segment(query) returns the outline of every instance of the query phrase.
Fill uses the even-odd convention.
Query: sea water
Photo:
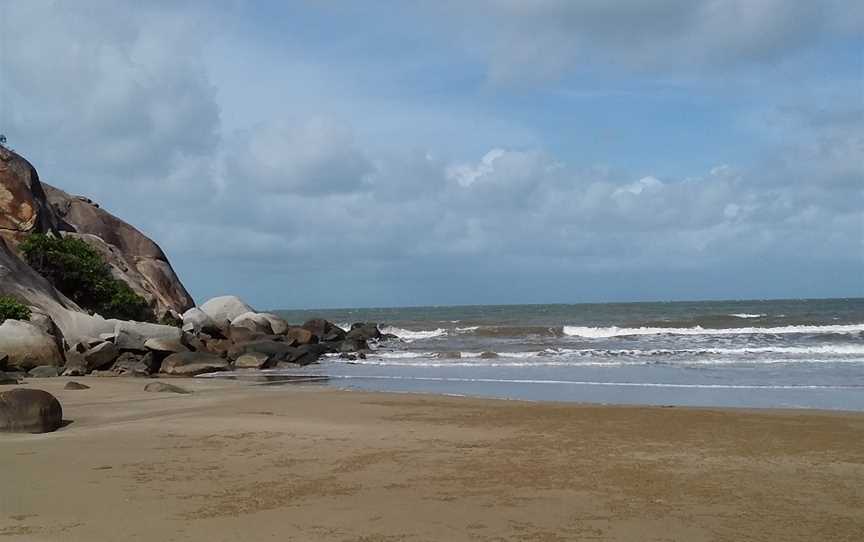
[[[353,322],[374,322],[402,339],[378,344],[366,359],[348,360],[330,354],[301,372],[330,376],[330,386],[366,390],[437,393],[541,401],[565,401],[597,403],[864,410],[864,299],[713,301],[695,302],[464,306],[293,311],[278,311],[295,324],[319,316],[346,327]],[[279,376],[279,369],[267,373]]]

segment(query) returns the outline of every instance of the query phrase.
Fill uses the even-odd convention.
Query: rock
[[[54,338],[28,322],[13,320],[6,320],[0,327],[0,348],[8,357],[7,366],[15,369],[28,370],[39,365],[49,365],[60,366],[64,365],[64,359]]]
[[[0,385],[16,385],[20,383],[20,379],[17,376],[3,372],[0,372]]]
[[[81,354],[85,364],[86,371],[91,371],[105,368],[113,363],[117,359],[120,354],[118,347],[109,342],[102,342]],[[66,367],[70,367],[69,362]],[[78,366],[76,364],[71,366]]]
[[[244,328],[257,333],[268,335],[273,335],[273,330],[269,320],[263,316],[253,312],[246,312],[234,318],[231,322],[231,327],[232,331],[237,328]]]
[[[144,386],[144,391],[151,392],[167,392],[181,394],[187,394],[191,393],[191,392],[181,387],[166,383],[162,382],[151,382]]]
[[[113,273],[154,306],[156,314],[160,316],[171,310],[181,313],[194,306],[194,302],[172,268],[166,256],[159,246],[132,226],[84,198],[80,199],[42,182],[59,229],[63,230],[65,235],[77,236],[101,252]]]
[[[253,308],[236,296],[223,296],[212,298],[199,307],[201,311],[208,315],[214,322],[221,326],[223,322],[231,322],[237,317],[248,312],[255,312]]]
[[[494,359],[500,357],[497,353],[489,351],[485,351],[480,354],[480,358],[483,359]]]
[[[395,340],[399,340],[399,338],[397,335],[390,333],[385,333],[380,335],[379,342]]]
[[[156,338],[150,338],[145,341],[144,345],[148,350],[161,353],[173,353],[190,351],[188,347],[183,344],[182,339]]]
[[[182,352],[169,355],[162,363],[161,370],[162,373],[171,375],[190,376],[212,372],[222,371],[230,369],[228,361],[215,355],[201,352]]]
[[[23,158],[4,146],[0,151],[0,295],[9,295],[23,300],[50,316],[69,341],[77,340],[74,333],[75,321],[69,321],[69,313],[83,314],[80,307],[57,291],[51,284],[23,262],[15,253],[16,246],[31,233],[78,236],[97,245],[115,275],[129,284],[131,288],[153,303],[160,315],[170,309],[182,312],[194,304],[173,271],[164,254],[158,246],[131,226],[101,209],[86,198],[72,196],[41,182],[33,166]]]
[[[114,342],[116,338],[116,334],[112,332],[113,333],[103,333],[99,334],[99,339],[103,341],[110,342]]]
[[[294,355],[289,359],[287,361],[298,365],[305,366],[316,362],[323,354],[333,352],[328,346],[321,344],[310,344],[297,347]]]
[[[302,327],[290,327],[285,334],[286,339],[296,345],[303,345],[317,343],[318,341],[318,337],[314,335],[311,331]]]
[[[440,352],[436,354],[436,357],[440,359],[461,359],[461,352],[457,351],[451,351],[449,352]]]
[[[145,344],[148,339],[159,339],[180,342],[182,335],[182,331],[175,327],[156,324],[126,321],[117,321],[115,328],[115,335],[114,344],[121,350],[130,350],[143,352],[147,350]]]
[[[271,334],[268,334],[242,327],[230,327],[229,334],[230,339],[234,344],[239,343],[270,339],[275,340],[277,339],[281,341],[283,338],[280,336],[278,337]]]
[[[145,377],[150,375],[156,370],[154,357],[152,351],[145,354],[130,352],[125,352],[119,356],[111,369],[111,373],[120,376],[126,376]]]
[[[73,381],[68,381],[64,386],[64,390],[81,390],[90,389],[90,387],[86,385]]]
[[[366,341],[362,339],[347,339],[341,342],[337,348],[338,351],[344,353],[357,352],[370,350]]]
[[[28,373],[30,377],[37,378],[45,378],[56,377],[60,375],[60,368],[53,366],[38,366],[31,369]]]
[[[260,316],[267,319],[270,324],[273,334],[278,335],[285,335],[288,331],[290,327],[288,323],[282,318],[276,315],[269,313],[259,313]]]
[[[4,353],[5,352],[0,352],[0,371],[4,371],[7,369],[7,365],[9,357],[8,354]]]
[[[376,323],[353,323],[350,330],[346,335],[346,339],[369,341],[370,340],[376,340],[380,338],[381,334]]]
[[[217,324],[215,320],[199,308],[195,307],[185,312],[182,316],[183,323],[182,330],[193,333],[206,333],[212,335],[222,335],[224,329]]]
[[[302,326],[303,328],[308,330],[318,338],[319,342],[338,341],[345,338],[346,332],[337,326],[328,321],[321,319],[315,319],[305,322]]]
[[[58,400],[51,394],[42,390],[18,388],[0,393],[0,432],[41,433],[53,431],[59,428],[62,423],[62,408]]]
[[[261,369],[266,368],[272,364],[272,359],[270,355],[262,352],[251,352],[240,355],[234,362],[234,367],[240,369]]]
[[[297,349],[284,342],[269,340],[261,340],[237,344],[228,352],[228,357],[232,359],[237,359],[244,354],[251,353],[257,353],[266,354],[274,361],[287,361],[296,355]]]

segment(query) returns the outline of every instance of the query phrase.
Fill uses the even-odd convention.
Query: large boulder
[[[42,390],[18,388],[0,393],[0,432],[35,433],[41,433],[53,431],[59,428],[62,423],[62,408],[58,400],[51,394]]]
[[[217,325],[221,326],[226,322],[230,322],[242,314],[250,312],[255,312],[253,308],[247,304],[241,299],[235,296],[221,296],[210,299],[199,307],[201,311],[208,315]]]
[[[260,353],[268,355],[273,361],[287,361],[296,355],[296,348],[285,342],[270,340],[259,340],[234,345],[228,352],[228,357],[232,359],[238,359],[243,355],[249,353]]]
[[[211,335],[222,334],[225,328],[219,326],[210,316],[199,308],[194,307],[182,314],[183,326],[182,330],[193,333],[206,333]]]
[[[28,322],[13,320],[6,320],[0,327],[0,350],[8,355],[7,366],[10,368],[25,371],[37,366],[45,365],[62,366],[65,362],[54,338]]]
[[[259,313],[260,316],[268,320],[270,324],[273,334],[278,335],[283,335],[287,333],[290,328],[290,326],[287,321],[280,317],[274,314],[268,313]]]
[[[349,340],[359,340],[366,341],[379,339],[382,335],[378,327],[377,323],[353,323],[350,330],[347,334],[345,338]]]
[[[269,319],[257,313],[251,311],[242,314],[232,319],[231,324],[232,330],[236,328],[242,328],[250,330],[254,332],[269,335],[275,334],[274,332]]]
[[[327,320],[319,319],[313,319],[305,322],[302,326],[303,328],[308,330],[322,342],[334,341],[338,341],[345,338],[346,332],[342,329]]]
[[[175,342],[180,342],[182,335],[182,330],[173,326],[127,321],[117,321],[114,331],[115,338],[114,343],[119,350],[147,351],[145,344],[150,339],[156,339]]]
[[[184,352],[169,355],[162,363],[160,371],[165,374],[169,375],[184,376],[193,376],[206,373],[222,371],[230,369],[229,362],[221,357],[212,354],[201,352]]]
[[[112,342],[102,342],[80,354],[85,363],[86,371],[100,370],[113,364],[120,354],[119,350]],[[79,365],[76,363],[67,363],[67,368]],[[75,356],[69,356],[70,358]]]

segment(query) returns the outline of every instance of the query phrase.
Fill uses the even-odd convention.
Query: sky
[[[0,0],[0,133],[38,169],[42,181],[91,198],[158,241],[195,300],[235,293],[259,308],[295,308],[864,296],[864,3],[851,1],[724,0],[630,0],[251,1]]]

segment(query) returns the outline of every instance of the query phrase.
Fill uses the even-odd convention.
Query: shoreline
[[[195,541],[278,538],[333,541],[408,540],[803,540],[856,540],[864,526],[864,452],[864,413],[783,409],[698,408],[541,402],[346,390],[317,385],[260,385],[216,379],[73,378],[92,389],[76,391],[62,390],[66,377],[30,381],[27,387],[46,389],[60,398],[68,424],[56,432],[39,435],[0,435],[0,461],[16,468],[5,470],[0,502],[0,535],[7,540],[113,540],[127,538]],[[162,381],[193,390],[189,395],[143,392],[144,384]]]

